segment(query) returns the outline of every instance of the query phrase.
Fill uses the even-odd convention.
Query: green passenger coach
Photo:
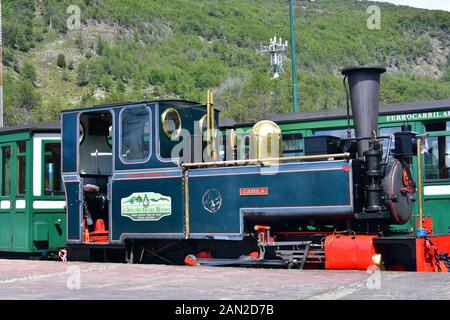
[[[403,125],[410,125],[412,130],[420,134],[427,134],[424,153],[424,165],[423,176],[424,182],[423,195],[424,215],[432,218],[435,234],[450,234],[450,175],[449,171],[450,163],[450,99],[433,101],[393,104],[380,107],[379,120],[379,135],[389,135],[402,130]],[[308,112],[274,115],[267,116],[264,120],[270,120],[276,122],[282,130],[282,143],[284,156],[304,156],[304,137],[329,135],[344,138],[348,135],[348,123],[345,109],[314,112]],[[249,138],[253,124],[247,123],[241,123],[237,124],[232,121],[228,120],[221,127],[222,131],[234,129],[237,135],[237,154],[239,159],[249,159]],[[403,225],[399,231],[413,231],[416,227],[416,219],[412,219],[410,224]],[[417,178],[417,160],[415,156],[412,161],[413,174]],[[353,120],[350,120],[351,134],[354,138]],[[418,205],[417,200],[414,216],[418,217]],[[389,146],[384,145],[384,152]]]
[[[61,156],[60,121],[55,121],[33,125],[19,126],[0,129],[0,151],[1,155],[0,168],[0,249],[2,256],[38,255],[47,256],[49,252],[55,252],[64,247],[66,243],[65,199],[63,186],[61,182]]]

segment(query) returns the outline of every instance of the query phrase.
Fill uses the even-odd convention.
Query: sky
[[[373,1],[383,2],[387,2],[399,5],[407,5],[413,7],[428,9],[437,9],[441,10],[450,11],[450,0],[375,0]]]

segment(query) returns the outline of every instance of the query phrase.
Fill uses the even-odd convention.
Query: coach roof
[[[439,100],[390,104],[380,106],[380,110],[379,115],[385,115],[433,111],[445,110],[450,108],[450,99]],[[271,115],[264,116],[262,120],[271,120],[277,123],[292,123],[306,121],[346,118],[347,113],[346,109],[332,109],[330,110],[323,110],[311,112],[288,113]],[[241,122],[234,126],[237,127],[245,127],[253,124],[253,122]],[[221,127],[227,127],[227,125],[221,125]]]
[[[61,129],[60,128],[61,125],[60,120],[56,120],[58,121],[40,122],[42,123],[23,125],[8,127],[6,127],[0,128],[0,134],[14,133],[23,132],[36,132],[55,133],[59,133]]]

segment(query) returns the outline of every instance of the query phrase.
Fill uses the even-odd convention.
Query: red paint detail
[[[240,188],[240,196],[264,196],[269,195],[269,191],[268,187],[257,187],[255,188]]]
[[[198,266],[199,264],[196,257],[193,255],[189,255],[185,257],[184,261],[186,265],[191,266]]]
[[[416,241],[416,267],[418,272],[431,272],[436,271],[434,261],[434,249],[431,245],[428,239],[418,238]]]
[[[332,232],[314,231],[298,231],[294,232],[275,232],[272,234],[277,235],[289,236],[292,235],[330,235],[334,233]]]
[[[343,166],[342,170],[345,172],[350,172],[351,169],[350,166],[346,165],[347,166]]]
[[[313,251],[309,251],[307,255],[309,261],[313,262],[318,262],[322,263],[324,262],[324,258],[319,256],[317,256],[317,253]],[[313,269],[315,269],[319,266],[315,265],[317,266],[313,266],[312,270]],[[311,264],[313,265],[315,264]]]
[[[253,228],[257,231],[260,230],[270,230],[271,228],[270,226],[257,225]]]
[[[91,242],[90,241],[89,236],[89,232],[87,228],[86,227],[83,231],[82,241],[85,243]]]
[[[247,256],[255,258],[259,258],[259,252],[254,251],[256,252],[252,252],[248,254],[247,255]]]
[[[403,183],[405,187],[406,187],[410,186],[410,182],[411,182],[408,174],[408,170],[405,168],[403,168],[402,173]]]
[[[406,188],[401,188],[401,192],[408,193],[413,193],[414,191],[413,185],[413,181],[410,179],[407,168],[403,168],[402,174],[403,182],[403,183]]]
[[[258,243],[262,244],[273,243],[275,242],[275,238],[274,237],[270,235],[270,231],[271,227],[269,226],[256,225],[254,228],[256,232],[257,230]]]
[[[95,233],[97,232],[91,232],[89,236],[89,242],[92,243],[108,243],[109,241],[109,234],[106,230],[106,232],[101,232]]]
[[[95,232],[103,232],[107,231],[105,229],[105,224],[103,219],[97,219],[95,222],[95,226],[94,228]]]
[[[434,272],[438,271],[434,256],[437,253],[450,253],[450,235],[446,235],[444,236],[432,236],[426,239],[420,238],[416,239],[416,267],[418,272]],[[443,272],[447,272],[447,268],[441,263],[440,265]]]
[[[404,193],[413,193],[414,191],[413,186],[411,181],[410,180],[410,184],[408,188],[401,188],[400,191]]]
[[[422,228],[426,229],[430,235],[431,234],[433,233],[433,221],[431,217],[424,217],[422,223]],[[420,221],[417,221],[417,227],[421,226],[420,225]]]
[[[206,251],[202,251],[198,253],[195,256],[200,259],[212,259],[213,257],[211,253]]]
[[[375,254],[375,249],[373,243],[373,239],[379,236],[369,235],[354,235],[350,236],[346,235],[335,235],[328,235],[325,240],[325,269],[330,270],[366,270],[369,266],[373,265],[372,258]]]
[[[89,230],[87,225],[86,216],[83,219],[83,228],[82,241],[86,243],[88,243],[90,241],[89,236]]]
[[[83,228],[82,241],[85,243],[108,243],[109,241],[109,231],[105,230],[105,228],[104,221],[101,219],[97,219],[94,226],[94,231],[90,233],[86,220],[86,215],[83,220]]]

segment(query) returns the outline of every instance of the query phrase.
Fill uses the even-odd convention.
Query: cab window
[[[146,107],[139,107],[126,109],[122,112],[121,128],[122,132],[121,135],[121,155],[122,161],[126,163],[135,162],[144,162],[148,160],[150,156],[150,110]]]

